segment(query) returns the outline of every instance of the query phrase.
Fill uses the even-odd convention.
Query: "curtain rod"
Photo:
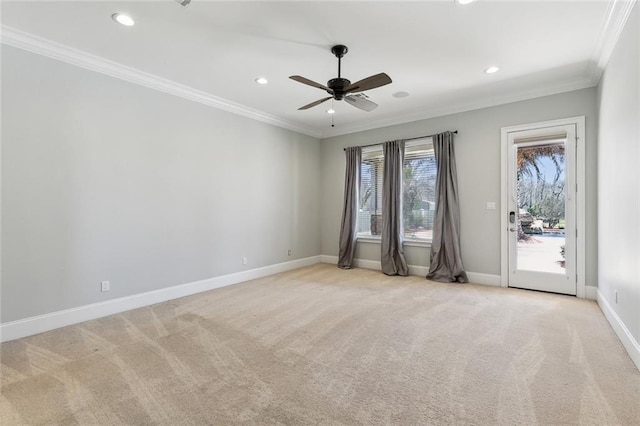
[[[414,140],[428,138],[434,136],[438,134],[431,134],[433,135],[428,135],[415,137],[406,139],[403,140],[405,141],[409,141]],[[360,146],[362,148],[364,148],[379,145],[381,145],[385,142],[380,142],[382,143],[378,143]],[[458,132],[459,131],[455,130],[451,133],[457,134]],[[347,148],[342,149],[346,151]]]

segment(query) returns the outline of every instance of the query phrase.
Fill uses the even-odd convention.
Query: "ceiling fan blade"
[[[301,76],[295,75],[294,76],[290,76],[289,78],[301,83],[314,87],[325,90],[331,92],[332,92],[329,88],[321,84],[308,79]]]
[[[344,99],[346,102],[364,111],[369,112],[373,110],[379,106],[375,103],[360,95],[355,96],[346,96]]]
[[[331,96],[316,101],[302,107],[298,108],[298,110],[305,110],[318,105],[328,100],[334,98]]]
[[[352,93],[360,92],[373,89],[379,87],[392,83],[391,78],[385,73],[381,73],[366,78],[351,84],[345,88],[345,92]]]

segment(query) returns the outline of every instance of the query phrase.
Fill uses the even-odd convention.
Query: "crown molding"
[[[598,84],[613,51],[637,0],[613,0],[608,3],[607,11],[603,20],[601,29],[597,43],[592,55],[592,59],[591,78],[594,86]]]
[[[508,104],[516,102],[523,101],[589,88],[595,86],[590,76],[577,80],[575,80],[545,88],[521,91],[517,93],[512,93],[501,96],[494,96],[488,97],[484,95],[477,95],[475,100],[446,105],[442,107],[435,107],[423,110],[419,112],[408,114],[387,119],[364,123],[342,128],[338,130],[333,129],[323,132],[322,139],[370,130],[434,118],[459,113]]]
[[[57,60],[162,92],[169,94],[262,122],[317,138],[321,137],[321,131],[291,122],[266,113],[190,87],[95,55],[10,27],[3,25],[0,28],[0,42],[7,45]]]

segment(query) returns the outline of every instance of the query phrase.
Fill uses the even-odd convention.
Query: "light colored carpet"
[[[388,277],[376,271],[360,270],[341,271],[332,265],[321,264],[1,344],[1,425],[44,424],[138,425],[235,424],[523,424],[640,424],[640,375],[595,303],[570,297],[466,284],[439,284],[417,277]]]

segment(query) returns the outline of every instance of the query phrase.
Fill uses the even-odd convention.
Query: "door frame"
[[[575,174],[576,190],[575,194],[576,226],[576,298],[586,298],[586,282],[585,278],[586,268],[586,247],[585,243],[586,229],[586,210],[585,171],[586,161],[585,116],[578,116],[569,118],[505,127],[501,128],[501,215],[500,219],[501,239],[501,287],[509,287],[509,250],[508,211],[509,201],[508,186],[509,152],[508,137],[509,133],[530,130],[542,129],[548,127],[567,125],[575,125],[576,131],[576,143]]]

